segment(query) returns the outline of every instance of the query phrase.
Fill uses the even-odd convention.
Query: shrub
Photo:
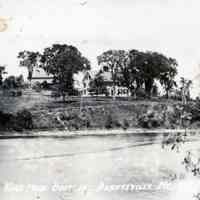
[[[200,107],[200,102],[199,98],[197,98],[194,104],[188,105],[191,107],[187,110],[190,112],[191,112],[192,116],[192,121],[191,119],[192,123],[199,121],[200,121],[200,111],[199,113]]]
[[[41,84],[41,88],[45,90],[46,90],[50,89],[50,85],[47,81],[43,81]]]
[[[3,113],[5,112],[0,111],[0,130],[5,130],[11,128],[12,123],[11,122],[13,118],[13,115],[8,113]]]
[[[108,114],[105,121],[105,128],[108,129],[114,128],[117,127],[117,128],[121,127],[121,123],[116,119],[113,119],[113,116],[110,114]]]
[[[111,115],[109,114],[106,119],[105,124],[105,128],[107,129],[111,129],[113,126],[113,120]]]
[[[23,75],[19,75],[21,76],[10,76],[6,78],[3,82],[2,88],[5,89],[9,90],[10,89],[21,89],[25,88],[25,84],[24,80]]]
[[[4,113],[0,111],[0,130],[12,130],[21,131],[25,129],[32,129],[33,127],[32,115],[29,111],[24,109],[24,110],[17,112],[17,114],[15,115],[7,113]]]
[[[144,89],[140,88],[136,91],[136,94],[137,98],[138,98],[141,99],[139,98],[143,99],[147,98],[147,95]]]
[[[120,128],[122,126],[120,122],[116,119],[114,120],[113,121],[113,128],[116,127],[116,128]]]
[[[3,94],[6,96],[13,97],[17,97],[22,96],[22,90],[14,89],[8,89],[10,90],[7,89],[5,90],[3,90]]]
[[[32,89],[36,91],[37,92],[41,92],[42,88],[41,84],[39,83],[41,82],[35,82],[32,87]]]
[[[123,121],[122,128],[125,130],[129,128],[130,126],[128,121],[126,120],[128,119],[124,119]]]
[[[143,128],[156,128],[161,126],[161,124],[162,126],[164,122],[163,120],[163,116],[159,115],[160,114],[156,114],[153,112],[149,113],[147,113],[141,116],[138,121],[139,121],[139,125]]]
[[[26,109],[23,110],[18,112],[17,111],[16,118],[16,127],[13,128],[18,129],[32,129],[33,127],[33,123],[32,116],[31,112],[30,112]]]
[[[57,116],[56,120],[57,121],[55,121],[58,126],[62,125],[62,127],[68,128],[70,130],[77,130],[81,128],[87,128],[91,127],[91,117],[87,111],[82,110],[80,114],[77,110],[68,110],[63,112],[59,112],[54,115]],[[57,119],[58,117],[59,119],[58,121]]]
[[[56,128],[60,128],[60,127],[55,119],[55,115],[52,115],[52,113],[47,114],[45,113],[40,113],[35,115],[34,114],[33,120],[33,124],[34,128],[45,129]]]
[[[91,125],[91,120],[89,114],[85,113],[82,113],[79,117],[81,121],[81,125],[84,127],[89,128]]]

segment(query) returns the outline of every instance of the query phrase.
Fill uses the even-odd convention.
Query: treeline
[[[7,76],[9,77],[5,78],[4,82],[3,80],[2,83],[1,87],[4,89],[20,89],[24,87],[25,87],[25,83],[23,75],[18,75],[20,76]]]
[[[23,95],[22,94],[22,90],[26,88],[28,88],[28,83],[25,82],[23,76],[23,75],[16,76],[10,75],[12,76],[9,76],[3,80],[2,78],[2,82],[0,84],[0,89],[4,90],[3,91],[3,95],[15,97]]]
[[[136,50],[125,51],[123,50],[110,50],[103,53],[97,57],[98,64],[108,67],[108,71],[111,73],[111,77],[113,82],[113,89],[115,92],[115,86],[123,86],[129,89],[132,96],[137,96],[137,94],[141,88],[144,88],[146,94],[149,98],[157,87],[156,81],[159,81],[161,85],[162,85],[166,92],[166,96],[168,96],[169,90],[176,86],[176,83],[174,79],[177,74],[177,67],[178,65],[176,60],[169,57],[169,58],[160,53],[147,51],[148,52],[144,52]],[[94,80],[91,84],[91,87],[94,89],[100,87],[103,83],[102,71],[100,71],[96,76]]]
[[[98,65],[106,67],[111,74],[112,84],[114,94],[116,86],[123,86],[129,89],[131,95],[136,97],[140,90],[143,88],[147,97],[151,97],[157,87],[157,82],[159,82],[165,91],[167,97],[171,89],[176,86],[175,77],[177,74],[177,68],[178,64],[176,59],[166,56],[161,53],[149,51],[145,52],[133,49],[128,51],[122,50],[107,50],[97,57]],[[18,54],[18,57],[20,61],[20,66],[27,67],[28,71],[28,79],[31,80],[34,68],[43,68],[49,75],[53,75],[53,81],[64,101],[66,96],[75,94],[73,75],[82,71],[86,71],[91,69],[90,61],[85,57],[81,53],[76,47],[64,44],[55,44],[44,49],[43,52],[23,51]],[[101,70],[90,83],[90,90],[95,92],[100,91],[106,91]]]
[[[71,45],[61,44],[55,44],[50,47],[45,48],[42,53],[38,52],[27,51],[23,51],[18,54],[18,58],[20,59],[20,66],[27,67],[28,71],[28,79],[31,80],[32,78],[33,70],[35,67],[42,68],[48,74],[53,75],[53,81],[54,85],[57,85],[57,89],[59,93],[63,98],[64,101],[66,96],[72,95],[75,93],[74,84],[74,80],[73,75],[81,71],[90,70],[90,63],[88,59],[83,56],[79,50],[75,47]]]

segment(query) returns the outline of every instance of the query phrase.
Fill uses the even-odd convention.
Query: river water
[[[169,200],[174,199],[175,191],[168,186],[172,184],[174,173],[180,174],[184,172],[184,167],[180,164],[184,156],[184,152],[177,153],[167,149],[162,149],[160,144],[161,138],[155,135],[138,135],[99,136],[83,136],[67,138],[43,138],[21,139],[8,139],[0,140],[0,200],[34,200],[38,199],[45,200],[67,200],[71,199],[80,200],[158,200]],[[199,145],[199,142],[186,144],[189,148],[193,148]]]

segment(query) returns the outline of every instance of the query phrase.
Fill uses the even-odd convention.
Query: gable
[[[33,70],[32,79],[51,79],[54,77],[52,75],[48,75],[42,68],[34,68]]]

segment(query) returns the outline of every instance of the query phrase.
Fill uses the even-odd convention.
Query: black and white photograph
[[[0,200],[189,200],[200,200],[200,1],[195,0],[51,0],[0,0]]]

